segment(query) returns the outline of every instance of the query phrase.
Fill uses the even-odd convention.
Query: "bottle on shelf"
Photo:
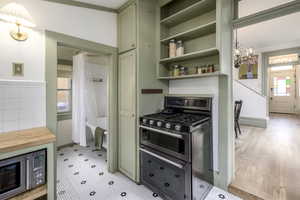
[[[176,43],[174,39],[172,39],[171,41],[170,39],[169,46],[169,56],[170,58],[175,57],[176,57]]]
[[[188,68],[183,66],[182,67],[181,65],[179,74],[180,76],[184,75],[188,75]]]
[[[180,39],[178,42],[177,40],[176,47],[176,56],[180,56],[184,55],[184,46],[182,41]]]
[[[180,74],[180,72],[179,65],[174,65],[172,71],[172,76],[179,76]]]

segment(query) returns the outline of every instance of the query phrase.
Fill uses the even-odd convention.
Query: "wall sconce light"
[[[21,31],[21,26],[28,27],[35,27],[35,25],[33,22],[32,18],[28,12],[23,6],[16,3],[9,3],[1,8],[0,11],[0,19],[3,21],[15,24],[16,24],[16,28],[18,29],[10,31],[10,34],[12,38],[18,41],[23,41],[27,40],[28,36],[29,35],[25,32]]]

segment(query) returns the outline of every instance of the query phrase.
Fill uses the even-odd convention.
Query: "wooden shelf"
[[[29,191],[21,194],[9,199],[10,200],[34,200],[44,196],[47,195],[47,185],[43,185],[39,187]]]
[[[218,71],[216,72],[211,73],[197,74],[185,75],[179,76],[173,77],[175,76],[164,77],[160,77],[157,79],[166,80],[171,80],[180,79],[195,78],[205,77],[218,76],[223,74]]]
[[[214,10],[216,5],[215,4],[215,0],[202,0],[172,15],[161,20],[160,24],[164,24],[168,26],[172,26],[176,24],[180,24],[182,22],[186,21],[199,15],[203,13],[203,12],[207,12],[211,10]]]
[[[194,52],[186,54],[182,56],[180,56],[169,58],[164,58],[160,60],[160,62],[161,64],[166,63],[168,63],[182,61],[195,58],[199,58],[208,56],[217,55],[219,53],[218,49],[214,47],[214,48],[207,49]]]
[[[188,40],[203,36],[208,34],[215,33],[216,31],[216,21],[211,22],[194,28],[171,36],[163,39],[162,38],[161,43],[168,43],[171,39],[182,40]]]

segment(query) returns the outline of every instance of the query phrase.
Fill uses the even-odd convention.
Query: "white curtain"
[[[73,57],[73,72],[72,109],[72,136],[73,142],[80,144],[82,146],[87,146],[86,130],[86,126],[87,122],[91,124],[95,124],[97,116],[97,105],[95,93],[95,89],[92,81],[93,77],[92,67],[88,65],[85,58],[85,54],[83,53]]]
[[[82,146],[87,146],[86,137],[86,116],[84,92],[85,90],[85,58],[84,54],[80,54],[73,57],[73,67],[72,100],[72,136],[73,142],[80,144]]]
[[[85,103],[87,121],[89,124],[93,124],[95,125],[97,120],[96,120],[98,116],[98,109],[96,97],[95,91],[96,92],[93,80],[94,77],[95,79],[93,72],[93,65],[86,63],[85,70],[85,79],[86,83],[85,84],[86,88],[85,93]]]

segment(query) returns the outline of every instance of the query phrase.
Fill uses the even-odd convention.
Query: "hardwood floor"
[[[267,129],[248,127],[242,127],[242,136],[236,140],[236,148],[235,152],[236,160],[236,175],[235,179],[229,188],[229,191],[246,200],[300,200],[300,117],[298,116],[277,114],[271,114],[270,121]]]

